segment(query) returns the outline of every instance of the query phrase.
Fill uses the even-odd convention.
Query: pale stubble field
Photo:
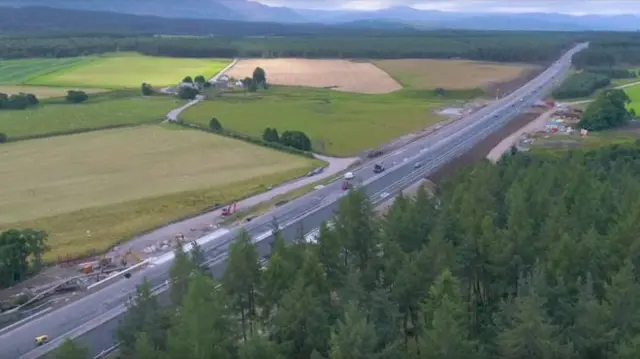
[[[256,67],[262,67],[267,75],[268,82],[272,84],[290,86],[303,86],[321,88],[330,88],[338,91],[368,94],[384,94],[399,90],[403,87],[386,73],[369,62],[357,62],[345,60],[304,59],[281,58],[277,59],[245,59],[238,62],[227,74],[232,77],[239,78],[250,76]]]

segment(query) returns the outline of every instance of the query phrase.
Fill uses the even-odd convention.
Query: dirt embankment
[[[546,110],[542,108],[532,108],[532,109],[515,118],[498,131],[492,134],[461,156],[445,165],[427,178],[437,184],[438,184],[445,178],[453,174],[460,168],[471,165],[486,158],[486,157],[494,147],[498,145],[501,141],[536,119]]]

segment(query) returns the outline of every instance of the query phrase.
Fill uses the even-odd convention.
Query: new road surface
[[[573,48],[543,73],[512,94],[484,108],[479,111],[401,149],[377,159],[376,163],[383,162],[388,169],[378,175],[373,172],[373,163],[366,164],[353,171],[355,184],[362,187],[376,204],[396,194],[441,166],[467,151],[545,95],[561,78],[570,66],[570,59],[573,54],[585,48],[588,44],[580,44]],[[66,336],[87,345],[94,356],[115,344],[113,331],[125,310],[125,301],[145,277],[150,281],[160,299],[165,301],[168,278],[168,270],[172,261],[172,253],[151,260],[149,267],[132,275],[130,279],[122,279],[66,306],[46,314],[0,336],[0,359],[31,358],[42,358],[62,343]],[[249,232],[257,246],[260,256],[268,256],[275,222],[286,240],[294,240],[312,232],[323,222],[331,218],[338,205],[338,200],[346,194],[342,189],[340,180],[336,180],[325,187],[309,193],[243,225],[228,229],[221,229],[197,240],[208,255],[209,265],[214,276],[219,276],[224,269],[224,261],[228,246],[242,229]],[[44,334],[49,335],[51,342],[40,347],[35,346],[34,337]]]

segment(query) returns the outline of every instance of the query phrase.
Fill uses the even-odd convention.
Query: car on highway
[[[380,196],[381,199],[387,198],[389,195],[389,193],[387,192],[383,192]]]
[[[417,162],[414,164],[414,168],[416,169],[421,167],[422,165],[422,163],[421,162]]]
[[[384,165],[380,164],[375,164],[373,170],[374,173],[380,173],[384,171],[385,169]]]
[[[39,346],[44,344],[48,342],[49,341],[49,337],[46,335],[41,335],[36,337],[35,338],[35,344]]]

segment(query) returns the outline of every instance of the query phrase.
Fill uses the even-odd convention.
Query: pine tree
[[[344,316],[344,319],[338,322],[336,330],[331,334],[329,359],[381,359],[394,358],[398,357],[399,352],[396,343],[391,343],[390,346],[378,349],[379,342],[375,328],[362,313],[362,309],[358,307],[357,303],[352,302],[347,305]]]
[[[361,190],[354,190],[349,193],[346,198],[341,201],[334,222],[334,227],[337,235],[341,241],[341,245],[345,251],[344,261],[346,267],[351,263],[363,272],[366,270],[377,251],[377,231],[375,222],[372,220],[375,218],[372,206],[365,193]]]
[[[163,354],[156,349],[146,333],[142,332],[138,335],[135,346],[135,359],[157,359],[162,358]]]
[[[229,247],[227,265],[222,278],[222,284],[224,289],[232,300],[233,306],[239,314],[241,321],[243,338],[246,342],[249,333],[253,333],[256,318],[257,292],[260,286],[261,271],[257,251],[248,233],[243,231]]]
[[[136,341],[139,333],[145,332],[147,337],[154,347],[159,348],[163,348],[166,342],[166,336],[165,332],[168,327],[168,317],[160,307],[156,297],[152,295],[150,283],[145,279],[141,285],[137,288],[136,295],[130,299],[127,305],[128,309],[116,333],[120,346],[120,351],[126,356],[132,355],[135,351]]]
[[[168,334],[168,359],[209,359],[213,358],[220,359],[233,359],[238,339],[235,330],[237,321],[228,309],[228,302],[223,293],[216,289],[212,279],[196,272],[189,284],[188,293],[179,309],[178,313],[174,318],[174,322]]]
[[[344,252],[337,234],[334,230],[330,229],[324,221],[320,227],[317,242],[318,257],[323,266],[329,282],[332,287],[336,288],[343,284],[346,274],[346,270],[343,258]]]
[[[574,324],[570,329],[570,335],[575,346],[576,351],[581,359],[594,359],[607,358],[614,339],[614,329],[611,325],[611,311],[607,303],[601,303],[595,296],[591,277],[589,275],[578,296],[578,300],[575,306]]]
[[[477,350],[478,344],[474,341],[469,339],[470,334],[467,326],[468,314],[465,309],[465,304],[460,295],[460,282],[446,269],[431,287],[428,297],[422,305],[421,316],[421,332],[419,341],[420,345],[420,358],[429,359],[470,359],[480,357]]]
[[[633,266],[628,260],[619,271],[611,278],[611,283],[605,287],[605,298],[611,310],[612,327],[616,330],[615,338],[617,342],[626,339],[630,339],[629,336],[640,331],[640,287],[636,281]]]
[[[282,354],[281,349],[278,345],[270,341],[265,337],[258,334],[254,334],[248,338],[247,342],[242,346],[240,348],[238,358],[241,359],[286,359]]]
[[[283,257],[284,253],[279,250],[275,250],[272,254],[267,263],[265,269],[262,273],[260,281],[260,291],[261,317],[266,323],[277,308],[283,296],[292,285],[292,278],[296,278],[290,274],[295,272],[291,270],[290,265]]]
[[[504,319],[498,322],[498,331],[497,344],[502,358],[546,359],[564,359],[573,357],[572,348],[562,343],[559,328],[552,324],[544,308],[544,300],[533,291],[517,297],[512,305],[507,305],[503,307],[501,315]]]
[[[192,243],[192,247],[190,251],[190,258],[194,269],[199,270],[203,274],[208,275],[208,268],[206,264],[205,265],[206,260],[206,256],[204,252],[198,242],[194,240]]]
[[[282,300],[278,310],[274,316],[273,323],[269,330],[272,340],[281,345],[287,358],[296,359],[307,359],[315,350],[320,354],[326,353],[330,334],[331,322],[327,309],[330,299],[328,294],[318,294],[316,290],[305,286],[305,281],[299,277],[290,291],[286,293]]]
[[[170,282],[169,294],[172,305],[176,308],[180,306],[184,297],[185,297],[188,289],[190,275],[192,274],[194,268],[193,264],[185,252],[181,243],[177,243],[174,252],[174,260],[169,272]]]

